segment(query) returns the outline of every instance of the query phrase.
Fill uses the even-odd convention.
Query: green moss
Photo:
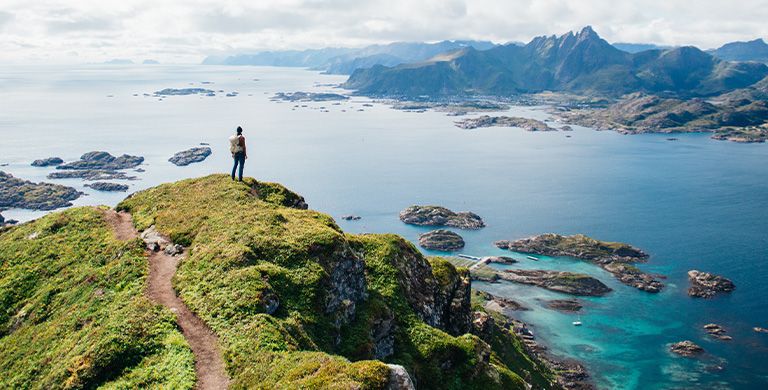
[[[149,384],[179,388],[192,388],[194,381],[192,353],[177,330],[172,313],[149,302],[143,295],[147,264],[140,241],[118,242],[102,218],[102,211],[92,208],[77,208],[49,215],[36,221],[7,230],[0,237],[0,348],[0,388],[94,388],[106,383]]]

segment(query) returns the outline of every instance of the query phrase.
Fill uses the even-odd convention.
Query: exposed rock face
[[[703,326],[706,332],[712,337],[716,339],[724,341],[728,341],[732,340],[732,337],[726,334],[727,332],[722,326],[712,323]]]
[[[405,240],[398,238],[395,244],[397,248],[397,255],[390,260],[393,265],[398,271],[397,277],[403,289],[403,294],[406,300],[419,317],[429,325],[442,329],[454,335],[460,335],[466,333],[470,326],[471,307],[470,302],[470,277],[467,271],[457,270],[452,267],[440,267],[440,273],[436,269],[445,260],[435,260],[435,267],[425,260],[417,250]]]
[[[0,227],[4,225],[5,223],[5,219],[2,215],[1,213],[0,216]]]
[[[600,281],[588,275],[568,272],[563,272],[540,270],[507,270],[497,273],[501,279],[512,282],[534,285],[550,290],[580,296],[603,296],[612,290]]]
[[[386,364],[390,369],[389,382],[388,380],[387,389],[390,390],[415,390],[415,387],[408,373],[404,367],[400,365],[390,364]]]
[[[689,280],[691,284],[688,290],[688,295],[692,297],[705,298],[711,298],[720,293],[725,293],[733,291],[736,288],[732,281],[723,277],[709,273],[696,270],[690,270],[688,273]]]
[[[83,194],[73,188],[55,184],[47,183],[35,183],[14,177],[4,172],[0,171],[0,210],[11,208],[20,208],[38,210],[52,210],[58,208],[72,206],[71,201],[80,197]]]
[[[79,161],[71,162],[57,167],[57,169],[72,170],[118,170],[135,168],[144,161],[144,157],[136,156],[124,155],[116,157],[107,152],[99,151],[94,151],[82,155]]]
[[[330,277],[330,289],[326,298],[326,313],[335,317],[335,324],[337,328],[351,320],[356,310],[356,304],[367,297],[367,289],[364,271],[364,263],[351,249],[347,242],[341,244],[336,246],[333,254],[330,258],[336,260],[328,264]]]
[[[105,170],[71,170],[67,171],[61,171],[53,172],[47,175],[47,179],[65,179],[76,178],[91,181],[114,180],[136,180],[137,177],[128,175],[124,172]],[[142,169],[141,172],[145,172]]]
[[[547,306],[553,309],[565,312],[577,312],[581,310],[583,306],[581,302],[577,300],[573,299],[558,299],[552,300],[547,302]]]
[[[691,341],[686,340],[679,342],[675,343],[670,346],[670,351],[679,355],[687,357],[693,357],[699,355],[704,352],[704,349]]]
[[[464,129],[473,129],[485,127],[518,127],[528,131],[557,131],[557,129],[551,127],[541,121],[528,118],[501,116],[492,117],[487,115],[484,115],[477,118],[470,118],[455,122],[455,126]]]
[[[212,152],[210,147],[195,147],[190,149],[176,153],[168,161],[178,166],[184,166],[188,165],[192,163],[201,162],[205,160]]]
[[[62,159],[58,157],[51,157],[44,159],[40,159],[33,161],[31,165],[37,167],[43,167],[54,166],[59,165],[63,163]]]
[[[599,241],[583,235],[565,236],[549,233],[514,241],[502,240],[494,243],[498,248],[527,253],[531,253],[549,256],[568,256],[588,261],[598,265],[615,276],[620,281],[625,284],[647,292],[656,293],[663,289],[663,284],[653,276],[643,272],[631,263],[646,262],[649,256],[641,250],[630,245],[622,243]]]
[[[441,229],[422,234],[419,238],[419,245],[426,249],[442,251],[455,251],[464,247],[465,243],[462,237],[456,233],[446,230]]]
[[[380,360],[392,355],[394,352],[394,341],[395,319],[392,312],[388,309],[381,317],[374,319],[369,335],[373,345],[373,357]]]
[[[128,185],[114,183],[102,182],[95,182],[90,184],[86,184],[85,187],[92,188],[99,191],[114,192],[124,192],[128,190]]]
[[[483,220],[477,215],[471,212],[454,212],[446,208],[438,206],[422,206],[414,205],[402,211],[399,216],[400,220],[405,223],[423,226],[449,226],[464,229],[478,229],[485,226]]]

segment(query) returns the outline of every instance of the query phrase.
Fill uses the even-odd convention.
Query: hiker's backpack
[[[230,146],[230,151],[233,156],[237,153],[242,152],[242,148],[240,145],[240,136],[236,135],[234,135],[229,138]]]

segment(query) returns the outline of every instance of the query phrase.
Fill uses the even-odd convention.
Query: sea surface
[[[131,192],[162,183],[231,169],[227,139],[239,124],[244,127],[250,153],[245,174],[282,183],[305,197],[312,208],[329,214],[348,232],[394,232],[414,241],[427,229],[401,224],[397,212],[412,204],[434,204],[479,213],[488,225],[480,231],[459,231],[468,243],[463,253],[479,256],[511,254],[493,247],[494,240],[519,238],[546,232],[583,233],[598,239],[631,243],[652,254],[649,262],[640,268],[668,276],[666,289],[656,296],[622,285],[598,267],[568,258],[544,258],[537,262],[523,260],[513,267],[577,271],[592,274],[615,290],[603,298],[588,298],[580,316],[547,309],[541,301],[566,296],[526,285],[473,283],[476,288],[516,299],[534,310],[517,313],[554,354],[583,361],[601,389],[697,388],[768,389],[768,334],[754,333],[751,327],[768,325],[768,145],[732,143],[712,140],[705,134],[677,135],[678,141],[668,141],[666,135],[626,135],[574,126],[574,132],[533,133],[514,128],[458,129],[444,112],[401,112],[384,103],[356,97],[335,106],[332,102],[294,103],[269,101],[277,91],[340,92],[332,86],[345,78],[299,69],[257,67],[88,65],[84,66],[0,66],[0,165],[0,169],[21,178],[41,182],[52,169],[30,167],[33,159],[56,156],[72,161],[92,149],[145,156],[139,180],[129,182]],[[686,272],[692,268],[730,277],[738,287],[732,294],[709,300],[688,298]],[[172,154],[202,143],[210,143],[214,154],[202,163],[179,168],[166,161]],[[101,193],[85,188],[81,180],[56,180],[87,192],[75,205],[117,204],[126,193]],[[708,353],[699,360],[670,355],[667,344],[688,339],[702,345]],[[161,89],[199,87],[215,90],[217,96],[173,96],[161,99],[150,95]],[[725,326],[734,341],[714,341],[704,334],[702,325],[712,322]],[[512,107],[506,114],[547,119],[544,107]],[[44,213],[9,209],[3,216],[26,221]],[[361,221],[341,221],[343,214],[361,215]],[[577,318],[585,324],[579,328],[571,325]],[[237,97],[224,96],[236,90]]]

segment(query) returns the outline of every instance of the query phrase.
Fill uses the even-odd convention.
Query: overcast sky
[[[703,48],[717,47],[726,42],[768,37],[768,0],[641,0],[354,0],[260,0],[256,1],[196,0],[0,0],[0,63],[19,62],[92,62],[124,57],[138,62],[148,58],[177,63],[198,62],[208,54],[255,51],[261,49],[297,49],[333,46],[358,46],[396,41],[434,41],[446,39],[482,39],[496,42],[527,41],[538,35],[560,34],[590,25],[609,42],[646,42],[670,45],[696,45]]]

